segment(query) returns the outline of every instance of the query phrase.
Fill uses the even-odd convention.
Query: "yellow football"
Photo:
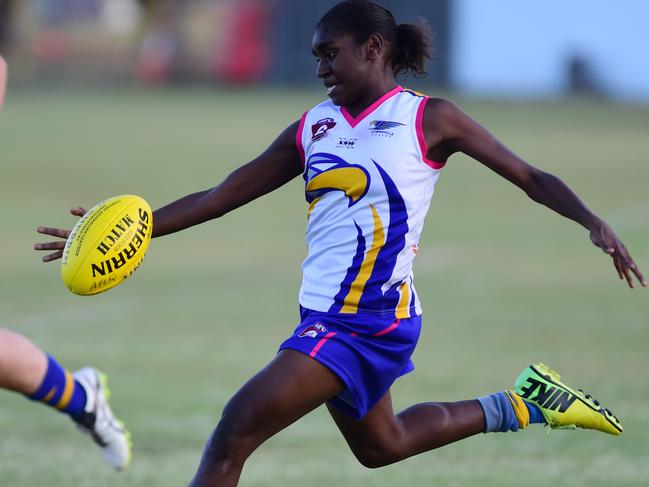
[[[152,230],[152,211],[145,199],[132,195],[123,195],[107,199],[90,209],[76,224],[67,240],[63,253],[61,267],[62,280],[71,292],[81,295],[93,295],[115,287],[135,272],[141,263],[151,238]]]

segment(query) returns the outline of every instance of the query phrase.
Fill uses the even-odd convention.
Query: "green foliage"
[[[212,223],[154,241],[141,269],[129,282],[105,294],[87,298],[71,295],[60,282],[57,264],[43,264],[30,246],[41,239],[34,231],[37,225],[70,227],[74,222],[67,209],[80,205],[88,207],[110,195],[138,193],[156,207],[185,194],[217,184],[231,170],[256,155],[284,128],[318,100],[317,94],[280,91],[168,92],[13,94],[0,118],[0,213],[1,325],[25,334],[72,369],[93,363],[110,374],[114,408],[132,430],[135,444],[133,465],[123,474],[114,474],[66,418],[11,393],[0,393],[0,486],[185,486],[198,463],[200,452],[226,401],[247,378],[266,363],[298,321],[296,302],[307,210],[299,178],[281,190]],[[585,230],[530,202],[524,194],[467,157],[453,157],[440,177],[414,269],[424,308],[424,331],[415,358],[418,370],[394,385],[395,407],[402,408],[419,401],[464,399],[512,386],[515,377],[528,362],[542,360],[563,373],[567,383],[582,386],[620,416],[627,430],[621,439],[590,432],[554,432],[547,437],[539,426],[525,433],[476,437],[381,470],[367,470],[357,464],[325,410],[318,410],[268,442],[249,460],[241,486],[338,486],[521,485],[649,485],[649,417],[646,412],[649,325],[649,290],[628,290],[619,280],[607,257],[591,245]],[[570,100],[558,104],[532,105],[468,102],[459,103],[526,160],[561,177],[598,213],[616,229],[645,273],[649,275],[649,113],[646,109]]]

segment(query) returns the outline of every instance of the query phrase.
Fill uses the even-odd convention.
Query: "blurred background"
[[[80,436],[67,418],[15,394],[0,391],[0,487],[175,487],[188,484],[203,447],[225,404],[243,382],[272,359],[279,344],[298,323],[297,302],[307,209],[301,178],[223,218],[153,242],[137,275],[110,292],[87,298],[72,295],[60,281],[58,262],[43,264],[32,244],[51,239],[35,233],[36,225],[70,228],[77,221],[67,211],[120,194],[141,194],[155,209],[183,195],[217,185],[230,171],[262,152],[278,133],[326,96],[316,78],[310,42],[315,22],[335,1],[261,0],[0,0],[0,52],[9,61],[10,79],[0,129],[0,325],[21,332],[72,370],[91,364],[110,374],[113,408],[134,435],[134,459],[127,472],[114,474],[88,439]],[[414,361],[418,369],[393,385],[396,410],[421,401],[467,399],[510,386],[526,364],[540,359],[560,371],[567,383],[580,385],[620,416],[626,431],[620,439],[587,431],[546,433],[541,427],[511,435],[481,435],[376,471],[359,466],[323,407],[264,444],[245,467],[240,486],[380,487],[427,486],[649,486],[649,380],[649,289],[629,290],[583,228],[537,205],[509,183],[464,155],[455,155],[441,173],[414,265],[417,287],[424,309],[423,330]],[[423,15],[436,33],[437,49],[426,79],[400,81],[434,96],[450,98],[524,159],[558,176],[617,231],[646,276],[649,270],[649,2],[590,0],[524,2],[517,0],[384,1],[402,23]]]
[[[11,61],[15,83],[57,83],[74,81],[95,84],[126,83],[154,86],[170,84],[311,85],[316,83],[309,45],[314,24],[336,1],[307,2],[300,0],[0,0],[0,52]],[[436,59],[424,84],[458,90],[463,93],[507,97],[554,97],[567,93],[581,93],[649,103],[649,31],[646,27],[649,4],[632,0],[621,0],[613,5],[603,0],[574,0],[568,3],[557,0],[537,2],[462,0],[387,0],[383,3],[403,22],[422,16],[428,20],[436,37]]]

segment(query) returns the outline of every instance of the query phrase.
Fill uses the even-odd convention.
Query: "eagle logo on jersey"
[[[342,191],[348,200],[348,208],[353,208],[352,215],[360,215],[359,211],[366,212],[369,218],[357,219],[357,216],[352,216],[357,233],[356,248],[350,265],[335,297],[330,312],[355,313],[361,308],[372,309],[372,303],[385,301],[394,303],[400,314],[406,315],[400,309],[407,309],[409,302],[408,286],[399,282],[384,290],[383,285],[392,275],[398,255],[405,244],[405,236],[408,231],[408,216],[403,199],[392,180],[381,166],[372,159],[372,164],[376,169],[385,190],[388,214],[382,217],[376,203],[370,202],[365,198],[371,183],[370,174],[365,167],[347,162],[336,155],[322,152],[314,154],[308,159],[304,176],[306,183],[306,198],[310,205],[308,212],[309,219],[315,207],[324,195],[333,191]],[[365,201],[365,205],[357,203]]]
[[[381,130],[385,130],[396,127],[405,125],[402,123],[390,121],[385,121],[375,120],[370,122],[370,130],[376,131]]]
[[[325,137],[328,131],[332,129],[337,123],[332,118],[324,118],[313,124],[311,128],[312,134],[312,141],[317,141]]]
[[[366,169],[361,166],[348,163],[341,158],[329,153],[318,153],[311,156],[307,164],[308,170],[305,176],[308,180],[306,186],[306,199],[311,205],[310,211],[323,195],[332,191],[343,191],[349,199],[349,207],[353,206],[367,193],[370,183],[370,177]]]
[[[405,124],[397,122],[391,121],[378,120],[374,120],[369,123],[369,127],[371,134],[376,136],[391,137],[394,135],[394,132],[390,130],[401,126],[405,126]]]

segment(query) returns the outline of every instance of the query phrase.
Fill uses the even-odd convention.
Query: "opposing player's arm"
[[[7,81],[7,74],[8,70],[7,65],[5,61],[1,55],[0,57],[0,110],[2,109],[5,93]]]
[[[424,114],[424,130],[429,149],[428,156],[431,160],[444,161],[454,153],[461,152],[470,156],[522,189],[533,200],[580,224],[589,230],[592,242],[613,258],[613,263],[620,278],[626,280],[629,286],[633,288],[633,274],[644,287],[648,284],[624,245],[606,222],[591,212],[569,187],[558,178],[529,164],[516,155],[490,133],[451,102],[440,99],[429,99]]]
[[[295,122],[280,134],[276,140],[258,157],[234,171],[219,185],[207,190],[188,195],[155,211],[153,215],[154,226],[153,237],[157,237],[181,230],[221,216],[255,199],[280,187],[302,173],[301,158],[296,145],[296,138],[299,122]]]

